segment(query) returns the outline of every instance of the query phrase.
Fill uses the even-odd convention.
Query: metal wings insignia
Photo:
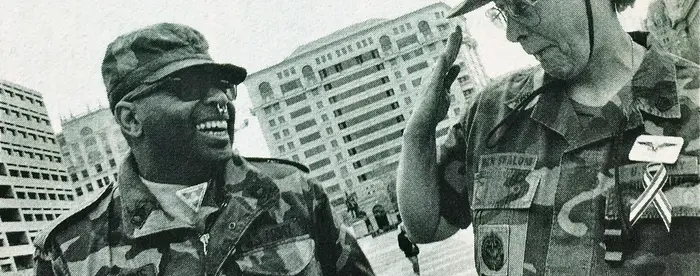
[[[658,145],[654,145],[654,143],[646,141],[639,141],[638,143],[642,145],[644,145],[648,147],[653,151],[656,152],[658,149],[671,146],[675,146],[678,144],[674,143],[667,143],[669,142],[662,143]]]

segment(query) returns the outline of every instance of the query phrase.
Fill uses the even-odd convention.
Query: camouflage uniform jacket
[[[441,215],[451,224],[463,228],[473,224],[475,236],[475,260],[479,275],[700,275],[700,185],[698,162],[700,150],[700,67],[692,62],[652,48],[645,53],[641,66],[633,77],[587,126],[583,128],[571,101],[554,80],[544,79],[545,92],[536,97],[509,126],[498,131],[500,140],[491,147],[487,146],[488,133],[519,103],[533,92],[534,76],[542,67],[529,68],[495,81],[479,94],[464,118],[450,129],[447,139],[438,152],[438,165],[440,180]],[[670,178],[663,191],[672,206],[672,226],[668,234],[652,203],[635,226],[624,228],[632,202],[643,192],[642,177],[646,163],[628,161],[627,156],[636,138],[643,134],[683,137],[684,141],[678,162],[668,166]]]
[[[110,186],[96,199],[63,218],[36,239],[35,268],[36,275],[220,275],[374,275],[366,257],[359,247],[355,238],[343,227],[335,227],[328,199],[317,183],[307,180],[303,166],[290,162],[273,162],[269,159],[243,159],[234,155],[221,169],[218,177],[206,192],[202,206],[219,207],[219,212],[209,216],[204,231],[185,225],[163,211],[155,197],[140,180],[132,157],[127,158],[121,169],[118,185]]]

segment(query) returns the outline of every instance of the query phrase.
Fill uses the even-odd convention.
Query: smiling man
[[[236,97],[236,86],[246,78],[246,70],[235,65],[215,63],[209,56],[207,41],[198,31],[183,25],[163,23],[144,28],[119,37],[108,46],[102,69],[111,109],[131,149],[131,153],[121,166],[118,183],[110,186],[98,197],[59,221],[36,239],[35,275],[314,275],[374,275],[368,261],[351,233],[334,223],[328,199],[319,185],[307,179],[305,166],[290,161],[240,157],[232,151],[235,114],[232,102]]]
[[[538,59],[540,65],[507,75],[493,82],[479,94],[461,120],[451,128],[445,144],[438,148],[435,142],[435,127],[444,117],[450,103],[446,93],[460,70],[453,63],[462,39],[460,29],[452,34],[446,51],[435,67],[431,80],[405,129],[397,185],[399,208],[407,230],[416,242],[426,243],[452,236],[458,229],[473,226],[476,268],[480,275],[697,275],[700,270],[700,120],[700,65],[654,47],[646,48],[643,34],[626,34],[617,18],[618,11],[632,4],[634,0],[494,0],[495,5],[485,13],[496,25],[504,28],[507,39]],[[488,0],[466,0],[450,14],[456,16],[472,11],[492,1]]]

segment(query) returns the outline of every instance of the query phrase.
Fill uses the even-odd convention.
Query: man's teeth
[[[228,125],[226,121],[222,120],[218,121],[210,121],[202,123],[196,125],[196,129],[201,131],[208,132],[222,132],[221,129],[222,129],[226,130]]]
[[[229,134],[225,131],[201,131],[204,133],[208,135],[219,136],[223,137],[228,135]]]

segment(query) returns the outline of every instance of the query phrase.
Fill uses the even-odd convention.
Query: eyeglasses
[[[214,88],[224,92],[230,102],[237,98],[237,86],[229,81],[215,78],[193,78],[171,77],[166,77],[147,89],[136,95],[132,96],[129,100],[133,101],[147,96],[153,93],[160,92],[170,93],[183,101],[195,101],[203,99],[209,94],[210,89]]]
[[[540,22],[540,18],[538,10],[534,6],[537,2],[537,0],[504,0],[502,5],[497,4],[497,6],[491,8],[486,11],[486,17],[497,27],[501,29],[506,29],[509,20],[512,20],[528,27],[532,27],[537,26]]]

